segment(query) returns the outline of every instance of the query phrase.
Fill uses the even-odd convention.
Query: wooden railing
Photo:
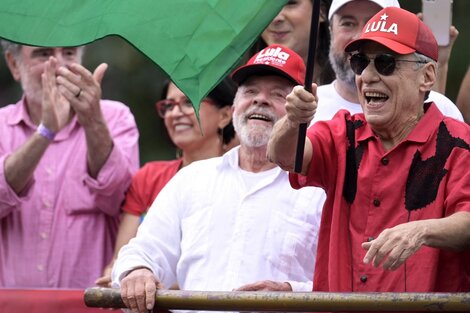
[[[168,290],[157,290],[155,309],[162,310],[178,309],[189,310],[220,311],[272,311],[295,312],[361,312],[365,311],[378,312],[385,312],[389,311],[400,312],[470,312],[470,293],[333,293],[311,292],[215,292]],[[96,287],[85,290],[85,304],[90,307],[113,308],[125,308],[118,289],[100,288]]]

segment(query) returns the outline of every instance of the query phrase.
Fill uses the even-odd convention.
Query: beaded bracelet
[[[52,131],[46,127],[41,123],[38,127],[37,129],[37,133],[51,141],[54,139],[56,134]]]

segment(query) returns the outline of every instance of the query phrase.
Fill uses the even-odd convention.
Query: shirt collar
[[[32,121],[29,115],[28,111],[26,107],[25,97],[23,96],[14,106],[13,111],[12,109],[12,114],[10,114],[6,122],[10,125],[16,125],[23,121],[27,126],[33,129],[37,128],[36,127]]]
[[[240,146],[238,145],[225,153],[222,157],[222,162],[218,164],[220,168],[227,167],[233,168],[234,169],[239,168],[239,152]]]
[[[363,127],[360,127],[358,131],[356,132],[357,136],[357,141],[364,141],[369,139],[370,138],[375,137],[375,135],[370,127],[367,123],[365,119],[365,117],[363,113],[358,113],[360,114],[355,114],[351,117],[353,117],[353,122],[359,122],[363,123]]]
[[[417,124],[407,137],[406,140],[410,141],[419,142],[423,143],[428,141],[432,134],[433,133],[428,130],[432,129],[436,129],[444,117],[443,115],[434,103],[434,102],[424,103],[424,115]]]
[[[430,127],[432,128],[437,126],[443,118],[443,115],[436,106],[434,102],[424,103],[424,115],[418,123],[405,139],[405,141],[421,142],[422,143],[426,142],[432,134],[429,131]],[[362,130],[357,133],[357,141],[363,141],[367,140],[370,138],[375,136],[372,130],[369,125],[365,122],[365,118],[363,113],[359,114],[354,114],[355,120],[361,119],[366,123]]]
[[[240,170],[239,161],[240,145],[238,145],[225,153],[221,158],[222,158],[222,160],[219,164],[219,169],[226,168],[231,168],[236,170]],[[277,169],[278,173],[277,177],[282,174],[287,176],[287,172],[282,170],[279,166],[274,167]]]

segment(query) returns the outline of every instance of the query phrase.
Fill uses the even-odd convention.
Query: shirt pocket
[[[91,214],[102,213],[95,205],[96,201],[96,195],[90,191],[88,187],[85,182],[85,175],[77,173],[70,173],[65,175],[65,178],[62,184],[61,191],[61,196],[60,201],[61,205],[65,210],[66,214],[70,215],[87,214]]]
[[[300,218],[297,216],[278,212],[272,219],[273,224],[268,232],[268,241],[272,243],[265,246],[264,252],[267,257],[268,261],[272,267],[283,273],[289,274],[291,279],[302,281],[306,277],[311,278],[313,274],[313,269],[315,261],[316,249],[316,240],[315,231],[312,224],[303,220],[305,217]]]

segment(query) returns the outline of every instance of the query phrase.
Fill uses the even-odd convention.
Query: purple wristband
[[[41,123],[38,127],[37,129],[37,133],[51,141],[54,139],[56,134],[52,131],[50,130]]]

